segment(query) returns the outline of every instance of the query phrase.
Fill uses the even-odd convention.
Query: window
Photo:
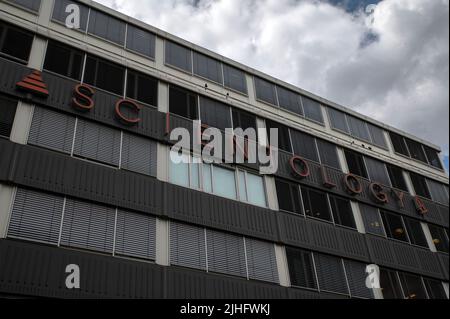
[[[220,62],[216,60],[199,53],[195,52],[193,53],[194,69],[194,74],[220,84],[223,84],[222,73],[222,66]]]
[[[421,223],[419,221],[409,218],[404,217],[404,220],[411,244],[427,248],[429,248],[425,235],[423,231]]]
[[[271,139],[270,136],[270,130],[273,129],[277,129],[278,131],[278,148],[281,150],[288,152],[292,152],[291,141],[290,139],[289,128],[281,124],[268,120],[266,120],[266,125],[268,134],[269,142],[269,144]]]
[[[170,222],[170,261],[171,265],[174,265],[202,270],[206,270],[206,246],[205,229],[198,227],[172,222]]]
[[[190,179],[189,164],[191,161],[191,156],[183,154],[184,155],[178,155],[172,151],[169,156],[179,156],[179,160],[177,164],[171,157],[170,162],[170,182],[177,185],[185,187],[190,187]]]
[[[392,186],[393,187],[403,191],[408,192],[408,190],[403,173],[403,170],[399,167],[388,164],[386,164],[389,176]]]
[[[347,115],[348,122],[350,130],[351,135],[362,140],[368,141],[370,142],[371,141],[368,129],[366,123],[364,121],[352,116]]]
[[[245,131],[246,129],[251,128],[253,128],[257,133],[257,121],[256,116],[250,113],[243,111],[238,110],[233,108],[232,114],[233,118],[233,125],[234,129],[241,128]]]
[[[22,63],[26,63],[28,61],[31,50],[32,43],[34,38],[34,35],[28,32],[10,25],[0,22],[0,55]]]
[[[92,34],[115,43],[122,46],[124,45],[126,24],[123,22],[113,17],[99,11],[92,9],[90,11],[88,32]]]
[[[330,292],[344,294],[349,294],[346,277],[341,259],[335,257],[319,254],[314,254],[314,258],[317,270],[317,273],[320,290]]]
[[[373,290],[368,288],[366,284],[367,275],[366,268],[367,265],[362,263],[357,262],[348,260],[344,260],[344,263],[347,277],[350,290],[352,297],[371,299],[375,298],[374,297]]]
[[[328,113],[329,115],[332,128],[335,129],[339,130],[348,134],[350,133],[345,113],[344,113],[333,108],[328,108]]]
[[[202,124],[205,124],[211,127],[217,128],[221,130],[224,130],[228,128],[232,128],[231,121],[231,116],[230,107],[227,105],[217,101],[204,97],[200,97],[200,107]]]
[[[188,72],[192,74],[192,51],[171,41],[165,40],[165,63]]]
[[[409,157],[410,155],[406,145],[405,141],[403,137],[395,133],[391,132],[389,132],[391,139],[392,143],[394,147],[395,152],[396,152],[405,156]]]
[[[368,123],[366,123],[368,127],[370,133],[371,139],[373,144],[385,149],[387,149],[387,143],[384,135],[384,131],[380,128],[372,124]]]
[[[277,91],[278,97],[280,107],[295,113],[301,116],[304,116],[303,108],[302,108],[300,95],[287,89],[278,86],[276,87]]]
[[[121,135],[120,131],[105,126],[79,119],[77,123],[76,136],[75,140],[74,155],[114,166],[119,166]]]
[[[326,193],[307,188],[302,187],[302,194],[304,207],[306,215],[311,217],[320,219],[328,221],[332,221],[331,214]]]
[[[421,277],[409,274],[403,273],[399,273],[399,276],[403,291],[406,299],[427,299],[427,297],[425,289],[422,282]]]
[[[428,163],[426,156],[421,144],[415,141],[408,139],[406,139],[406,141],[410,154],[411,158],[418,160],[424,163]]]
[[[346,199],[334,196],[330,196],[330,201],[334,219],[335,224],[351,228],[356,230],[356,225],[353,213],[351,206],[350,201]]]
[[[246,191],[247,195],[245,199],[241,197],[241,201],[246,201],[251,204],[263,207],[267,206],[265,193],[266,194],[263,177],[253,174],[247,172],[245,175],[239,174],[240,185],[241,185],[241,181],[244,177],[245,179]]]
[[[170,86],[169,93],[169,107],[170,113],[178,115],[189,119],[194,120],[198,119],[198,115],[197,96],[189,92],[177,87]]]
[[[11,133],[15,117],[17,105],[17,100],[11,99],[4,96],[0,95],[0,136],[9,138]]]
[[[69,154],[72,152],[73,140],[75,129],[75,117],[69,116],[62,113],[55,112],[41,107],[35,107],[30,132],[28,139],[28,144],[36,145],[53,150],[60,151]]]
[[[443,285],[440,281],[432,279],[424,278],[424,281],[426,289],[428,293],[429,298],[435,300],[447,300],[448,298]]]
[[[401,216],[399,215],[387,212],[382,212],[382,217],[386,232],[387,236],[387,237],[401,241],[406,242],[408,242],[408,236]]]
[[[126,48],[133,51],[154,59],[155,55],[155,43],[156,39],[155,35],[132,25],[128,24],[127,29],[127,35]]]
[[[315,138],[310,135],[304,133],[296,130],[291,130],[291,134],[292,142],[295,154],[307,159],[317,162],[319,162],[319,160]]]
[[[12,210],[8,231],[8,236],[51,244],[58,245],[64,201],[63,198],[43,193],[26,190],[19,188],[16,193]]]
[[[89,12],[89,8],[88,7],[81,4],[81,3],[69,0],[58,0],[56,1],[55,1],[52,19],[65,24],[68,16],[70,14],[66,12],[67,5],[68,6],[72,4],[76,4],[80,9],[80,29],[84,31],[86,31]]]
[[[384,299],[404,299],[403,295],[399,280],[398,279],[397,272],[381,268],[380,269],[380,284],[382,291]]]
[[[449,253],[449,240],[448,233],[444,228],[430,224],[428,224],[431,235],[436,248],[439,252]]]
[[[416,195],[418,195],[428,199],[431,199],[430,192],[429,192],[425,177],[422,176],[412,172],[409,172],[410,176]]]
[[[237,197],[236,185],[235,176],[235,172],[231,170],[216,166],[214,166],[213,173],[213,184],[214,194],[223,197],[231,199],[236,199]]]
[[[385,164],[383,162],[367,157],[365,157],[365,163],[367,167],[369,178],[372,182],[377,182],[382,184],[386,186],[391,186],[390,180],[388,174]]]
[[[275,249],[274,244],[252,239],[248,238],[245,238],[246,256],[248,268],[248,275],[250,279],[265,281],[269,282],[278,283],[279,281],[278,275],[277,264],[275,253]]]
[[[300,189],[298,185],[291,183],[286,182],[276,178],[276,187],[279,206],[280,210],[284,211],[291,212],[298,214],[303,215],[301,206],[300,193],[299,194]]]
[[[49,40],[47,48],[46,56],[44,65],[44,69],[73,79],[78,81],[81,80],[81,77],[83,65],[84,53],[78,50],[74,49],[70,47],[54,41]]]
[[[37,13],[39,10],[41,2],[41,0],[6,0],[9,2],[16,4],[25,8],[29,10],[33,11]]]
[[[335,145],[326,141],[318,139],[316,139],[320,157],[321,163],[330,167],[334,168],[338,170],[341,170],[341,166],[339,160],[337,152],[337,149]]]
[[[443,169],[442,164],[442,163],[439,156],[439,152],[427,146],[423,146],[427,157],[428,159],[429,164],[439,169]]]
[[[360,203],[359,205],[366,232],[370,234],[382,236],[385,236],[385,232],[383,226],[383,222],[382,222],[380,213],[378,209],[374,207],[366,205]]]
[[[427,179],[427,184],[433,200],[440,203],[444,204],[448,206],[449,204],[449,195],[446,190],[443,184],[440,183],[433,180]]]
[[[147,104],[153,106],[157,107],[158,91],[158,81],[151,77],[135,71],[128,70],[127,81],[127,97]]]
[[[363,156],[355,152],[349,150],[345,150],[345,154],[349,170],[352,174],[366,178],[368,178],[368,176],[365,165]]]
[[[303,108],[305,115],[306,118],[317,122],[323,124],[324,124],[324,120],[320,103],[307,97],[303,96],[302,97],[302,102]]]
[[[314,264],[311,253],[303,250],[286,247],[286,251],[288,264],[291,283],[293,286],[298,287],[304,288],[317,289],[317,284],[315,272],[314,268]]]
[[[278,105],[277,103],[277,99],[276,94],[275,85],[267,81],[257,77],[254,77],[255,83],[256,95],[257,99],[273,105]]]
[[[245,74],[244,72],[231,66],[225,64],[223,65],[224,79],[224,84],[227,88],[238,91],[242,93],[247,94],[247,84]]]
[[[84,82],[90,85],[92,85],[104,90],[114,93],[123,97],[124,91],[125,68],[108,61],[92,56],[87,55],[87,59],[84,77]]]
[[[127,133],[123,133],[121,157],[121,168],[135,172],[151,176],[156,176],[157,172],[156,164],[157,162],[157,145],[154,141],[135,135]]]

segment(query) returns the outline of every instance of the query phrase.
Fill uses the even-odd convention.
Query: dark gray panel
[[[206,244],[205,229],[203,228],[174,222],[170,222],[170,245],[169,249],[170,253],[170,261],[171,265],[174,265],[202,270],[206,270]]]
[[[121,155],[121,168],[133,171],[139,173],[156,177],[157,171],[157,145],[154,141],[126,133],[123,134],[123,139]]]
[[[346,281],[346,277],[342,263],[342,259],[326,255],[318,254],[314,254],[314,258],[320,289],[322,291],[337,293],[342,294],[349,294],[348,287]]]
[[[37,13],[39,10],[41,2],[41,0],[7,0],[7,1],[21,6]]]

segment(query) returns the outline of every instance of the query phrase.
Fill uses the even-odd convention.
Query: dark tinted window
[[[247,94],[247,86],[245,74],[244,72],[231,66],[223,64],[224,79],[224,83],[225,87]]]
[[[280,107],[293,112],[301,116],[305,115],[302,108],[300,95],[296,93],[281,87],[277,87],[278,99]]]
[[[356,229],[356,226],[350,202],[349,200],[343,198],[332,196],[330,196],[330,200],[333,214],[334,218],[335,224],[351,228]]]
[[[275,89],[275,85],[267,81],[257,77],[254,78],[255,82],[256,95],[259,100],[269,103],[273,105],[277,105],[277,101]]]
[[[386,164],[391,183],[393,187],[402,190],[406,192],[408,192],[408,188],[407,188],[402,169],[396,166],[390,165],[391,164]]]
[[[404,298],[399,281],[397,275],[397,273],[393,271],[384,269],[380,269],[380,286],[381,286],[384,299],[402,299]]]
[[[136,27],[132,25],[128,24],[127,31],[127,36],[126,47],[131,50],[149,57],[154,59],[155,53],[155,35],[149,32]]]
[[[369,123],[367,123],[371,137],[372,142],[373,144],[383,148],[387,149],[387,143],[385,138],[384,133],[382,129]]]
[[[317,139],[317,144],[319,152],[321,163],[336,169],[341,170],[341,166],[339,160],[336,146],[333,144],[323,140]]]
[[[194,74],[205,78],[218,83],[223,84],[222,73],[222,67],[220,62],[216,60],[199,53],[195,52],[193,53],[194,67]]]
[[[445,185],[439,182],[437,182],[433,180],[427,179],[427,184],[433,200],[434,201],[444,204],[448,206],[449,204],[449,195],[445,189]]]
[[[202,124],[206,124],[209,126],[223,130],[227,128],[231,128],[231,118],[230,107],[227,105],[222,103],[205,97],[200,97],[200,104],[201,116]]]
[[[31,50],[32,43],[34,38],[33,34],[10,25],[4,24],[0,22],[0,55],[9,58],[22,62],[26,62],[28,61]]]
[[[37,12],[39,11],[41,0],[7,0],[7,1],[21,6],[32,11]]]
[[[368,129],[366,123],[364,121],[352,116],[347,116],[349,126],[351,135],[362,140],[368,141],[370,142],[371,141]]]
[[[327,196],[324,192],[318,191],[311,189],[302,187],[302,195],[305,212],[306,215],[312,217],[328,221],[332,221],[331,215],[328,202]]]
[[[348,134],[350,133],[345,113],[342,112],[332,108],[328,108],[328,113],[329,115],[332,128],[335,129],[342,131]]]
[[[193,120],[198,119],[197,96],[180,88],[175,87],[171,86],[169,92],[169,107],[170,113],[179,115],[186,118]]]
[[[429,225],[429,229],[434,243],[437,250],[441,252],[449,253],[449,242],[448,233],[444,228],[430,224]]]
[[[366,178],[368,178],[368,176],[364,162],[363,156],[355,152],[349,150],[345,150],[345,154],[349,170],[350,173]]]
[[[401,241],[408,242],[408,238],[406,230],[401,216],[399,215],[387,212],[382,212],[382,217],[386,232],[387,236],[387,237]]]
[[[287,152],[292,152],[291,144],[290,140],[290,136],[288,127],[285,126],[269,120],[266,120],[266,125],[268,133],[269,141],[270,143],[270,129],[278,129],[278,148]]]
[[[415,191],[417,195],[430,199],[431,199],[430,192],[429,192],[425,177],[422,176],[412,172],[410,172],[410,175],[413,186]]]
[[[400,280],[403,290],[406,299],[427,299],[427,296],[420,276],[412,275],[403,273],[399,273]]]
[[[324,122],[323,116],[320,104],[316,101],[304,96],[302,96],[302,102],[304,113],[306,118],[323,124]]]
[[[428,248],[428,246],[427,241],[420,222],[416,220],[408,218],[404,218],[404,220],[409,237],[411,243],[415,245],[423,247]]]
[[[442,165],[441,161],[439,157],[439,152],[429,147],[425,146],[424,147],[429,164],[437,168],[441,169],[443,168]]]
[[[366,232],[371,234],[384,236],[385,234],[383,224],[380,213],[378,209],[374,207],[366,205],[360,203],[359,205]]]
[[[6,137],[10,138],[11,131],[16,113],[17,101],[0,95],[0,136]]]
[[[241,128],[244,130],[251,128],[255,129],[255,132],[257,129],[256,116],[250,113],[244,111],[236,110],[238,109],[233,109],[233,126],[236,130],[236,128]]]
[[[66,9],[69,5],[76,4],[80,9],[80,29],[84,31],[86,31],[88,18],[89,8],[77,2],[68,0],[56,0],[55,3],[52,18],[53,19],[60,22],[65,24],[67,18],[70,13],[66,13]]]
[[[287,182],[277,179],[276,182],[276,187],[278,199],[279,206],[280,210],[297,213],[298,214],[302,214],[300,195],[299,190],[300,192],[299,186],[295,184]]]
[[[408,139],[406,139],[406,141],[410,154],[410,156],[414,159],[418,160],[422,162],[427,163],[427,161],[424,150],[423,149],[421,144],[412,140]]]
[[[57,42],[49,41],[47,48],[45,61],[44,65],[44,69],[61,75],[66,76],[79,81],[81,78],[83,63],[84,53],[78,50],[74,49],[70,47]]]
[[[394,147],[395,152],[409,157],[410,156],[407,148],[406,145],[404,138],[396,133],[390,132],[390,135],[392,143]]]
[[[447,295],[443,286],[442,282],[438,281],[439,280],[424,278],[424,281],[426,289],[428,293],[429,298],[432,299],[444,300],[448,299]]]
[[[386,186],[391,186],[391,185],[386,167],[384,163],[380,161],[367,157],[365,157],[365,163],[367,167],[368,174],[371,181],[380,183]]]
[[[88,56],[87,58],[84,78],[84,82],[91,85],[95,86],[99,88],[122,96],[124,92],[124,88],[125,68],[111,62],[92,56]]]
[[[89,25],[88,32],[95,35],[120,45],[124,45],[126,24],[123,22],[113,17],[98,11],[91,9],[89,20]]]
[[[190,73],[192,72],[192,54],[191,56],[192,51],[171,41],[165,40],[165,63],[170,65],[181,69],[186,71]]]
[[[315,138],[310,135],[304,133],[296,130],[290,130],[291,134],[292,142],[295,154],[307,159],[317,162],[319,162],[318,154],[316,145]]]
[[[293,286],[306,288],[317,289],[316,277],[313,264],[312,255],[311,253],[298,249],[287,247],[286,250],[291,283]]]
[[[153,106],[157,106],[158,81],[150,76],[140,73],[136,71],[128,70],[127,87],[127,97],[136,100]]]

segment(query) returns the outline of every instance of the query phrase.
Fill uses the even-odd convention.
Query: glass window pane
[[[341,170],[341,166],[339,160],[336,147],[334,144],[324,141],[325,140],[316,139],[320,157],[321,163],[328,166],[336,169]]]
[[[408,274],[404,273],[399,273],[399,275],[401,283],[404,293],[406,299],[427,299],[427,296],[422,282],[420,277],[418,276]]]
[[[87,58],[84,78],[84,82],[90,85],[95,86],[101,89],[114,93],[123,97],[124,91],[125,68],[111,62],[92,56],[88,56]]]
[[[239,171],[239,186],[240,200],[243,201],[247,201],[247,192],[246,185],[245,172],[241,171]]]
[[[205,192],[212,193],[212,166],[209,164],[204,164],[202,165],[203,185],[203,189]]]
[[[245,131],[246,129],[251,128],[255,129],[257,132],[256,116],[252,114],[247,112],[234,109],[233,110],[233,125],[234,129],[241,128]]]
[[[231,170],[216,166],[213,167],[214,189],[214,194],[227,198],[232,199],[236,199],[237,194],[236,189],[235,176],[235,172]]]
[[[365,122],[355,117],[351,116],[347,116],[349,126],[351,135],[357,138],[367,141],[371,141],[368,129]]]
[[[302,97],[302,102],[303,108],[305,115],[306,118],[317,122],[323,124],[324,124],[324,120],[320,103],[307,97],[303,96]]]
[[[349,150],[345,150],[345,154],[349,171],[352,174],[366,178],[368,178],[368,176],[363,157],[362,155],[355,152]]]
[[[396,152],[405,156],[410,156],[409,153],[408,149],[407,149],[405,141],[403,137],[395,133],[391,132],[389,132],[391,139],[392,143],[394,147],[395,152]]]
[[[351,228],[356,229],[356,225],[351,205],[349,200],[343,198],[332,196],[330,196],[330,200],[334,218],[335,224]]]
[[[183,89],[172,86],[170,86],[169,93],[169,109],[171,114],[175,114],[189,119],[194,120],[198,119],[197,96]]]
[[[387,236],[390,238],[405,242],[408,242],[408,236],[401,216],[396,214],[386,212],[382,212],[382,217],[386,232]]]
[[[426,156],[421,144],[415,141],[408,139],[406,139],[406,141],[410,154],[410,156],[414,159],[418,160],[424,163],[428,163]]]
[[[279,209],[284,211],[291,212],[299,214],[302,214],[301,203],[299,191],[299,186],[293,183],[286,182],[280,179],[276,179],[276,187],[279,206]]]
[[[66,12],[66,8],[70,5],[76,4],[79,7],[80,11],[80,30],[81,30],[85,31],[87,27],[88,16],[89,12],[89,8],[86,6],[74,1],[68,0],[56,0],[55,3],[53,12],[52,19],[60,22],[65,24],[66,20],[70,13]]]
[[[80,80],[83,63],[84,53],[78,50],[74,49],[70,47],[54,41],[49,41],[47,48],[45,61],[44,65],[44,69],[61,75],[69,77],[76,80]]]
[[[128,70],[127,89],[127,97],[153,106],[157,106],[158,94],[158,80],[147,75],[132,70]]]
[[[192,74],[192,61],[191,50],[177,44],[171,41],[165,40],[165,63],[172,66],[179,68]]]
[[[436,248],[439,252],[449,253],[449,242],[448,233],[446,233],[445,229],[439,226],[431,225],[433,224],[428,224],[429,228],[433,241],[434,244]]]
[[[380,128],[370,123],[367,123],[371,137],[372,142],[373,144],[383,148],[387,149],[387,143],[384,135],[384,131]]]
[[[221,130],[224,130],[228,128],[232,128],[231,121],[231,116],[230,107],[227,105],[217,101],[204,97],[200,97],[200,104],[201,118],[202,124],[205,124],[211,127],[217,128]]]
[[[303,250],[286,247],[286,251],[291,282],[292,285],[296,287],[308,288],[313,289],[317,289],[317,282],[311,253]]]
[[[304,133],[293,129],[289,131],[291,131],[292,142],[295,154],[307,159],[317,162],[319,162],[318,154],[316,145],[315,138],[310,135]]]
[[[360,203],[359,205],[366,232],[370,234],[385,236],[385,233],[380,213],[378,209],[374,207],[366,205]]]
[[[240,70],[225,64],[223,65],[224,79],[224,83],[225,87],[247,94],[247,84],[245,74],[244,72]]]
[[[89,19],[89,25],[88,32],[92,34],[110,41],[122,46],[124,45],[125,39],[125,34],[126,24],[119,20],[102,12],[92,9],[91,8]]]
[[[223,85],[222,74],[222,66],[220,62],[216,60],[199,53],[195,52],[193,56],[194,62],[194,74],[220,84]]]
[[[3,39],[0,39],[0,53],[13,60],[17,59],[21,62],[25,62],[28,61],[34,36],[33,34],[23,30],[0,22],[0,24],[3,28]]]
[[[442,164],[442,163],[439,156],[439,152],[427,146],[424,146],[424,147],[429,164],[437,168],[442,169],[443,169]]]
[[[388,174],[385,164],[383,162],[367,157],[365,157],[365,163],[367,167],[369,178],[372,182],[375,182],[380,183],[386,186],[391,186],[390,180]]]
[[[186,187],[190,187],[189,174],[189,168],[190,156],[184,154],[180,155],[174,152],[171,152],[170,167],[170,182],[177,185]],[[173,161],[173,159],[177,159],[177,161]]]
[[[399,167],[388,164],[386,164],[387,166],[388,172],[392,186],[395,188],[408,192],[408,190],[403,173],[403,170]]]
[[[15,117],[17,105],[18,101],[5,97],[7,96],[0,95],[0,110],[1,108],[0,117],[0,136],[8,137],[9,139],[11,132],[12,128]]]
[[[430,299],[439,300],[447,300],[448,298],[443,285],[440,281],[432,279],[424,278],[425,285]]]
[[[384,299],[404,299],[403,294],[401,288],[400,283],[397,276],[397,272],[393,271],[380,268],[380,284],[382,291]]]
[[[250,203],[256,205],[264,207],[266,206],[266,194],[264,185],[264,181],[263,177],[248,173],[247,174],[247,181],[248,199]]]
[[[191,181],[191,187],[195,189],[200,189],[200,166],[201,164],[200,159],[194,159],[194,160],[190,167],[191,167],[191,175],[190,173]]]
[[[332,221],[331,214],[328,202],[327,195],[323,192],[318,191],[302,187],[302,194],[304,207],[306,215],[312,217],[328,221]]]
[[[410,172],[410,177],[415,191],[417,195],[421,196],[428,199],[431,199],[430,192],[429,192],[425,177],[422,176],[412,172]]]
[[[449,204],[449,195],[446,190],[444,184],[437,182],[433,180],[427,179],[427,184],[431,194],[433,200],[440,203],[444,204],[448,206]]]
[[[127,38],[126,47],[131,50],[149,57],[154,59],[155,53],[155,39],[156,39],[155,35],[149,32],[136,27],[132,25],[128,24],[127,31]]]
[[[296,93],[281,87],[277,86],[276,88],[277,90],[280,107],[295,113],[301,116],[304,116],[303,108],[302,108],[300,95]]]
[[[412,244],[423,247],[428,248],[428,244],[424,233],[420,222],[416,220],[404,217],[405,226],[406,226],[411,243]]]
[[[259,100],[266,102],[273,105],[277,105],[277,102],[275,89],[275,85],[267,81],[257,77],[254,77],[255,83],[256,95]]]
[[[333,108],[328,108],[328,113],[329,115],[332,128],[335,129],[339,130],[348,134],[350,133],[347,122],[346,114]]]
[[[270,130],[273,129],[277,129],[278,131],[278,148],[281,150],[288,152],[292,152],[290,137],[289,128],[279,123],[268,120],[266,120],[266,125],[269,141],[270,143]]]
[[[7,0],[7,1],[21,6],[29,10],[36,12],[38,12],[40,7],[41,1],[42,0]]]

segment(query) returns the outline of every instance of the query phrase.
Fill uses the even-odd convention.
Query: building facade
[[[449,294],[449,187],[437,146],[369,118],[90,1],[52,0],[1,0],[0,4],[0,296],[67,298],[260,298],[324,299],[333,298],[390,299],[447,299]],[[279,169],[274,175],[261,175],[257,164],[175,164],[170,160],[172,128],[192,128],[193,119],[215,128],[277,128],[279,132]],[[76,30],[66,27],[67,5],[78,5],[81,25]],[[377,265],[380,270],[380,289],[367,289],[367,265]],[[68,265],[76,265],[80,272],[80,288],[67,287]],[[256,141],[265,148],[269,144],[263,133]]]

